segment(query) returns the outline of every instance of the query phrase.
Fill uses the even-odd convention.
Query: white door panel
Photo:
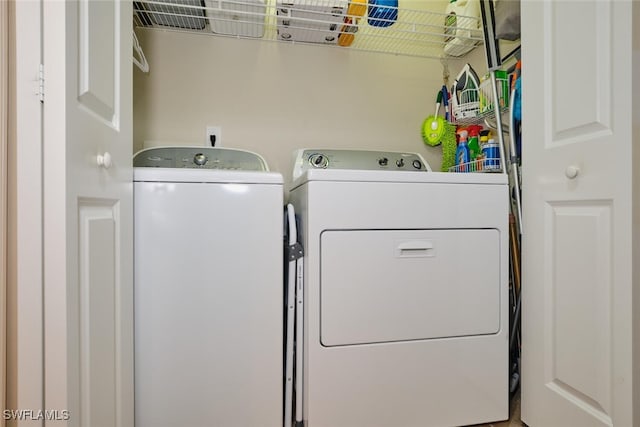
[[[579,3],[567,1],[548,2],[543,33],[545,37],[545,73],[549,74],[549,85],[544,88],[549,105],[553,126],[545,126],[550,133],[550,138],[545,142],[548,147],[569,143],[581,142],[582,139],[593,139],[600,136],[599,131],[610,131],[611,119],[612,53],[611,10],[612,6],[610,2]],[[567,75],[567,70],[573,71]]]
[[[119,15],[120,2],[79,0],[79,14],[78,18],[79,34],[78,70],[79,98],[80,104],[100,117],[107,123],[117,124],[116,105],[116,95],[118,91],[120,60],[119,30],[120,26]]]
[[[612,349],[611,334],[612,321],[611,314],[612,271],[611,264],[611,203],[555,202],[548,204],[546,215],[547,224],[545,240],[551,245],[545,252],[545,264],[549,266],[549,276],[545,281],[547,285],[547,297],[545,304],[549,311],[546,317],[547,327],[550,331],[545,344],[547,363],[546,381],[550,388],[579,403],[583,408],[598,414],[605,419],[611,411],[611,353]]]
[[[132,118],[131,3],[123,1],[81,1],[43,2],[43,57],[45,81],[44,122],[44,157],[45,367],[45,408],[68,409],[70,419],[61,421],[70,426],[121,427],[133,425],[133,291]]]
[[[522,419],[531,427],[632,426],[632,327],[631,196],[631,155],[632,150],[630,77],[631,71],[631,2],[605,1],[522,2],[522,48],[526,66],[523,72],[523,294]]]
[[[117,253],[116,231],[117,221],[117,206],[85,200],[79,200],[79,229],[78,250],[80,263],[78,300],[79,310],[79,361],[80,381],[79,388],[81,415],[80,425],[95,426],[116,426],[116,373],[119,362],[117,355],[116,323],[121,320],[117,306],[116,292],[115,257]]]

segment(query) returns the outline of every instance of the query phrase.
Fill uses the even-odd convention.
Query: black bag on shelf
[[[496,38],[504,40],[514,41],[520,39],[520,0],[494,0],[495,26]]]

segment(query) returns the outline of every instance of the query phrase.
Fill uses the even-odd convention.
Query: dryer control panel
[[[133,157],[133,167],[142,167],[181,168],[215,169],[251,171],[269,171],[265,161],[261,156],[255,153],[243,150],[226,148],[202,147],[157,147],[140,151]]]
[[[301,149],[296,152],[296,158],[293,172],[294,178],[301,175],[303,171],[311,169],[339,169],[381,171],[401,171],[430,172],[431,168],[427,162],[417,153],[360,150],[322,149]]]

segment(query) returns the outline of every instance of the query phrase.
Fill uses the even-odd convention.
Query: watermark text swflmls
[[[44,410],[22,409],[12,410],[14,409],[5,409],[2,414],[3,420],[22,421],[44,420],[49,421],[66,421],[70,419],[70,414],[68,410],[48,409]]]

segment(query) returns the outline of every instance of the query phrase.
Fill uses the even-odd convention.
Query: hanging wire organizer
[[[447,58],[443,48],[453,37],[458,42],[473,48],[484,42],[480,17],[458,16],[455,27],[445,27],[445,13],[411,9],[378,6],[376,10],[364,0],[150,0],[134,0],[133,5],[133,20],[136,27],[215,35],[247,39],[254,39],[313,45],[321,45],[354,50],[428,58]]]
[[[486,75],[477,89],[472,88],[461,91],[459,95],[460,101],[452,110],[453,124],[463,127],[484,122],[486,125],[496,117],[496,103],[493,96],[491,80]],[[496,149],[492,153],[499,157],[488,157],[484,152],[476,159],[450,167],[448,171],[457,173],[480,172],[502,172],[502,162]],[[498,110],[501,114],[506,113],[509,109],[510,102],[509,79],[505,72],[497,71],[496,81],[498,96]]]
[[[457,125],[463,126],[480,123],[487,119],[493,119],[495,116],[495,104],[492,93],[491,80],[487,78],[481,81],[478,89],[466,89],[460,93],[460,102],[452,111],[453,123]],[[507,74],[496,77],[496,81],[498,89],[498,99],[500,113],[506,113],[509,108],[510,99],[509,82]]]

